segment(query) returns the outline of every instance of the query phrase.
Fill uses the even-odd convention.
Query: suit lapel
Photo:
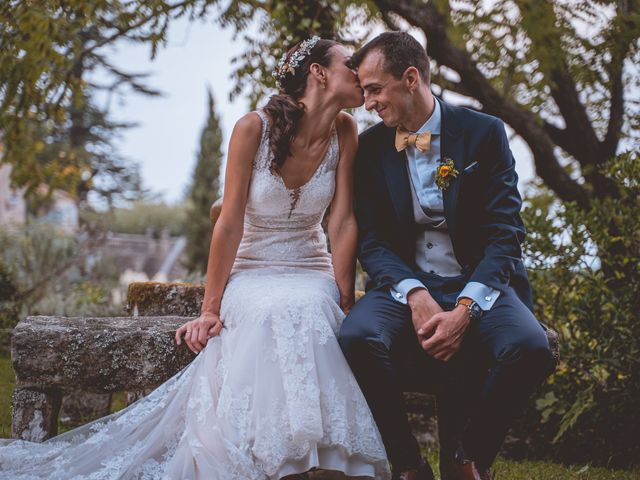
[[[458,178],[452,178],[448,187],[443,192],[444,211],[448,229],[453,240],[457,224],[457,202],[460,185],[460,176],[464,168],[466,151],[466,145],[464,133],[456,119],[455,111],[451,106],[440,100],[442,117],[441,122],[441,160],[452,159],[455,167],[459,174]]]
[[[405,151],[399,152],[395,149],[395,129],[385,128],[385,138],[381,143],[383,150],[382,159],[384,175],[395,212],[401,223],[410,227],[413,225],[413,215],[411,195],[411,189],[407,169],[407,159]]]

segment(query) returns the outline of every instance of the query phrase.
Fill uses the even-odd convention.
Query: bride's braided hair
[[[310,64],[317,63],[325,67],[329,67],[331,60],[330,48],[337,44],[336,41],[321,39],[311,48],[309,53],[298,63],[293,72],[287,71],[277,77],[281,88],[278,94],[271,96],[264,110],[270,118],[270,130],[269,146],[273,156],[271,168],[277,172],[283,165],[290,152],[291,145],[299,127],[299,123],[304,113],[304,105],[298,101],[305,93]],[[290,58],[303,43],[299,42],[286,53],[285,61]]]

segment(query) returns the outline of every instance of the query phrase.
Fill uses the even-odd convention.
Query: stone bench
[[[58,419],[63,397],[69,393],[73,396],[80,392],[106,394],[123,391],[136,393],[133,398],[154,388],[176,373],[193,359],[194,355],[187,347],[177,347],[174,342],[175,330],[187,320],[197,316],[204,296],[204,286],[182,283],[139,282],[129,285],[126,309],[130,317],[83,317],[31,316],[24,319],[13,329],[11,345],[12,366],[16,375],[16,384],[12,401],[12,437],[35,441],[42,441],[57,434]],[[87,401],[85,396],[79,395],[79,402]]]
[[[97,393],[146,390],[154,388],[176,373],[193,359],[194,355],[189,349],[176,347],[174,339],[175,331],[188,318],[175,316],[147,317],[117,317],[113,318],[30,316],[18,323],[12,334],[12,364],[17,378],[13,399],[12,437],[35,441],[41,441],[55,435],[62,396],[65,391],[78,390]]]

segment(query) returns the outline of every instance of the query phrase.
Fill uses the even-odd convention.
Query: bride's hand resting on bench
[[[177,329],[175,337],[177,345],[181,345],[181,338],[184,334],[184,340],[190,350],[197,354],[204,348],[209,338],[217,336],[223,328],[223,323],[218,314],[212,313],[203,313],[197,318],[186,323]]]

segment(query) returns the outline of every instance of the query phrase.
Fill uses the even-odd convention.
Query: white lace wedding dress
[[[328,152],[311,179],[299,189],[288,189],[281,178],[269,170],[268,123],[264,112],[258,112],[264,122],[261,143],[254,164],[244,224],[244,234],[220,308],[225,327],[220,336],[213,338],[191,364],[144,398],[119,412],[41,443],[13,441],[0,447],[0,479],[155,479],[188,480],[275,479],[315,467],[382,479],[390,477],[385,451],[367,404],[341,352],[335,336],[343,318],[330,257],[320,223],[334,193],[336,164],[339,156],[338,138],[334,128]]]

